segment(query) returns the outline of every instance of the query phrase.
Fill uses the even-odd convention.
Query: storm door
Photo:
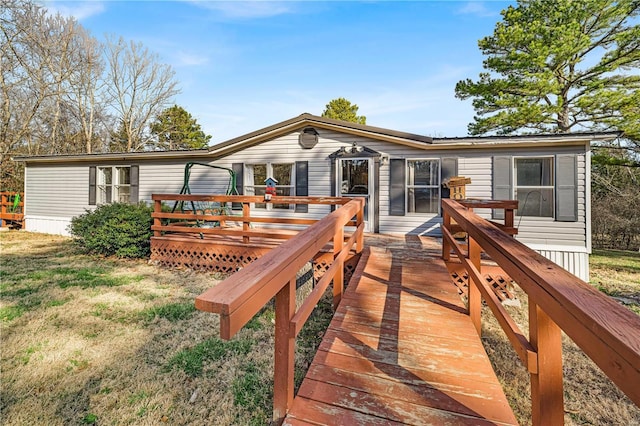
[[[372,215],[374,211],[373,202],[374,204],[373,161],[371,158],[348,158],[346,159],[338,159],[338,178],[337,182],[339,186],[337,189],[338,196],[349,197],[361,197],[365,199],[364,218],[366,232],[373,232],[373,219]]]

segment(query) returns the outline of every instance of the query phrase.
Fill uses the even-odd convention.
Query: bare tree
[[[71,52],[75,55],[72,62],[83,65],[75,68],[69,78],[70,89],[67,94],[69,103],[73,114],[79,127],[80,139],[86,153],[92,153],[96,145],[100,143],[100,136],[106,137],[106,131],[99,128],[104,127],[105,107],[102,101],[105,93],[104,75],[105,65],[102,53],[103,46],[94,38],[90,36],[84,28],[79,28],[73,41],[75,45]]]
[[[22,173],[20,167],[9,160],[12,155],[29,155],[79,153],[111,148],[106,142],[115,127],[120,127],[118,132],[124,142],[118,149],[130,151],[143,149],[151,143],[149,124],[170,102],[177,91],[173,70],[140,44],[111,39],[103,45],[89,34],[75,19],[50,13],[34,0],[0,0],[0,160],[2,189],[19,189],[22,184]]]
[[[39,42],[32,28],[46,19],[45,11],[40,7],[34,4],[3,0],[0,16],[1,44],[0,92],[2,93],[2,127],[0,131],[0,146],[2,147],[3,163],[7,154],[23,147],[29,155],[34,151],[31,141],[32,123],[48,94],[42,87],[45,71],[39,55],[34,52],[41,49],[37,44]]]
[[[35,154],[39,153],[39,145],[35,142],[34,122],[49,93],[44,86],[46,72],[39,53],[43,50],[41,45],[42,37],[38,37],[37,29],[46,19],[46,11],[34,3],[15,0],[0,0],[0,91],[2,108],[0,114],[0,167],[2,171],[2,189],[20,190],[21,182],[21,169],[9,159],[14,153]]]
[[[136,151],[141,150],[148,146],[151,140],[151,136],[148,130],[150,122],[168,105],[173,97],[178,93],[177,84],[174,78],[174,72],[169,65],[159,63],[157,55],[152,53],[140,43],[126,42],[120,37],[117,41],[110,37],[105,44],[106,58],[108,64],[107,79],[107,92],[110,96],[110,103],[116,114],[116,119],[120,123],[119,132],[126,140],[121,148],[127,151]]]

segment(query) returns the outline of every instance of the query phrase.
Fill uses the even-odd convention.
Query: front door
[[[364,218],[366,232],[373,232],[373,224],[374,220],[373,216],[374,208],[373,204],[375,201],[373,196],[374,192],[373,175],[373,160],[370,158],[350,158],[346,159],[338,159],[338,185],[337,192],[339,196],[348,197],[361,197],[365,198]]]

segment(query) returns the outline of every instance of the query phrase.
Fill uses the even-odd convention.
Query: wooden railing
[[[636,405],[640,405],[640,318],[591,286],[511,237],[493,224],[481,218],[455,200],[443,200],[443,258],[448,261],[452,250],[465,267],[469,277],[468,312],[478,332],[481,333],[481,308],[483,299],[498,320],[523,364],[527,368],[531,378],[532,425],[558,425],[564,422],[561,331],[565,332]],[[511,318],[483,279],[481,271],[481,252],[486,253],[527,293],[529,302],[529,338],[526,337]],[[466,247],[454,239],[452,233],[452,221],[468,235]]]
[[[332,281],[334,308],[341,298],[344,282],[343,269],[345,260],[354,247],[358,254],[363,248],[364,212],[364,199],[347,199],[345,204],[234,274],[224,281],[197,297],[195,304],[198,310],[220,314],[220,334],[222,339],[229,339],[275,296],[275,354],[273,416],[275,423],[280,423],[293,403],[295,338]],[[331,241],[333,242],[334,261],[296,311],[296,273]],[[352,224],[355,216],[356,229],[345,242],[344,227]],[[274,202],[283,202],[283,198],[274,198]]]
[[[7,227],[11,224],[15,224],[24,227],[24,202],[23,193],[13,192],[0,192],[1,199],[0,204],[0,227]],[[19,197],[19,202],[15,203],[16,197]]]
[[[350,201],[350,198],[332,197],[291,197],[275,196],[266,203],[263,196],[153,194],[154,207],[152,231],[155,237],[170,234],[189,234],[198,233],[204,236],[230,236],[241,237],[243,242],[248,243],[254,237],[285,240],[291,238],[297,234],[296,230],[278,228],[278,225],[295,226],[309,226],[319,221],[311,218],[278,217],[281,211],[273,208],[268,217],[252,215],[252,204],[291,205],[343,205]],[[185,203],[185,211],[179,208],[174,211],[163,211],[163,207],[171,209],[179,202]],[[217,226],[198,226],[213,222]],[[240,224],[236,227],[226,225],[229,224]],[[355,222],[351,220],[350,225],[355,226]]]

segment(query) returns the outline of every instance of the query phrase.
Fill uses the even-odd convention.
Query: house
[[[187,162],[204,162],[233,170],[236,175],[238,192],[245,195],[265,193],[265,180],[270,177],[277,181],[277,195],[322,196],[357,196],[366,198],[366,231],[374,233],[440,235],[440,198],[447,193],[442,182],[455,175],[472,179],[465,192],[468,198],[495,199],[516,199],[520,202],[515,221],[519,240],[583,279],[588,279],[588,255],[591,249],[590,208],[590,145],[592,141],[613,140],[619,135],[615,132],[447,138],[434,138],[303,114],[293,118],[216,145],[207,150],[24,157],[15,158],[25,163],[25,208],[26,230],[66,235],[71,218],[100,203],[150,201],[152,193],[178,193],[182,187],[184,167]],[[228,171],[206,168],[192,170],[190,183],[191,193],[227,193]],[[252,209],[252,214],[320,218],[329,211],[326,206],[264,204]],[[479,210],[481,216],[499,219],[497,211]]]

